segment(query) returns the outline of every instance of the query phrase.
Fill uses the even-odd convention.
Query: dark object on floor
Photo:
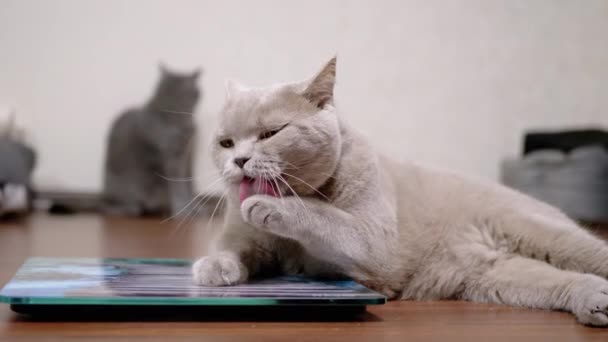
[[[52,214],[59,215],[67,215],[82,212],[99,212],[101,209],[101,197],[99,194],[78,192],[61,192],[39,191],[37,194],[35,204],[36,209],[45,210]]]
[[[20,142],[14,140],[9,136],[0,136],[0,219],[17,216],[29,211],[31,207],[32,196],[31,183],[31,175],[35,166],[36,158],[35,151],[31,148]]]
[[[251,306],[233,306],[229,307],[215,306],[204,306],[134,305],[130,306],[100,305],[43,305],[11,304],[11,310],[25,316],[28,321],[59,322],[113,322],[120,321],[124,322],[135,321],[139,322],[188,321],[194,322],[201,321],[220,322],[224,321],[249,322],[345,322],[350,321],[373,320],[374,316],[368,313],[365,305],[339,306],[317,306],[313,305],[307,306],[298,305],[286,306],[267,307]]]
[[[504,161],[501,170],[503,183],[518,190],[557,207],[573,218],[585,222],[608,222],[608,132],[598,129],[572,129],[560,131],[538,131],[528,132],[524,137],[523,157]]]
[[[48,210],[50,214],[61,215],[66,215],[75,214],[77,211],[70,207],[62,204],[52,204],[49,208]]]
[[[534,151],[541,150],[557,150],[568,153],[577,148],[592,145],[600,145],[608,150],[608,132],[597,129],[585,129],[583,130],[570,130],[554,132],[530,132],[525,135],[524,142],[524,149],[523,154],[526,155]]]

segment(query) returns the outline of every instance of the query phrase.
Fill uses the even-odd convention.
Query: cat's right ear
[[[190,78],[195,80],[199,78],[203,72],[202,68],[198,67],[200,68],[196,68],[190,75]]]
[[[225,89],[226,99],[229,99],[233,97],[237,94],[243,92],[247,90],[247,87],[234,80],[226,80],[224,86],[225,84]]]
[[[312,78],[303,93],[304,97],[319,108],[322,109],[328,104],[332,104],[333,102],[334,89],[336,77],[336,68],[337,58],[333,57],[330,61],[328,61],[318,74]]]
[[[158,67],[160,72],[163,76],[168,74],[169,73],[168,69],[166,65],[163,61],[161,61],[158,63]]]

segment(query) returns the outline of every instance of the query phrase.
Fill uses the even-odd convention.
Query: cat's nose
[[[250,158],[248,157],[239,157],[234,159],[234,163],[242,169],[246,163]]]

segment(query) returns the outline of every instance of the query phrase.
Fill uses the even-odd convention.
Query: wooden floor
[[[110,339],[118,341],[231,341],[235,340],[278,341],[317,341],[321,340],[368,341],[438,340],[467,341],[608,341],[608,329],[589,328],[576,324],[574,318],[567,313],[533,310],[496,305],[484,305],[459,302],[392,302],[384,306],[373,308],[354,321],[344,322],[312,318],[305,321],[283,317],[216,319],[171,321],[139,320],[135,317],[126,321],[68,322],[54,321],[28,321],[12,313],[7,305],[0,306],[0,341],[104,341]],[[0,224],[0,284],[5,284],[28,256],[105,257],[165,257],[194,258],[202,253],[202,241],[210,236],[214,223],[203,220],[197,224],[176,229],[174,224],[150,220],[107,219],[93,215],[53,216],[38,214],[16,224]]]

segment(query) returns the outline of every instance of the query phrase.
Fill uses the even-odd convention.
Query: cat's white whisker
[[[178,231],[185,226],[184,223],[185,221],[187,225],[192,225],[193,221],[197,218],[201,208],[205,206],[213,197],[214,193],[209,193],[202,197],[197,202],[192,208],[180,221],[175,230]]]
[[[280,173],[277,171],[268,170],[263,177],[265,179],[272,182],[276,188],[276,191],[283,207],[285,206],[284,203],[283,196],[280,190],[280,187],[277,181],[277,177]]]
[[[180,230],[186,220],[188,225],[189,225],[197,218],[201,208],[205,206],[211,198],[213,198],[214,193],[207,193],[206,195],[199,199],[196,203],[191,209],[180,221],[177,227],[177,230]],[[207,191],[215,183],[223,179],[219,178],[214,182],[208,185],[206,189]]]
[[[213,193],[209,193],[206,197],[206,198],[203,203],[199,201],[191,210],[189,215],[187,215],[191,217],[188,220],[187,225],[190,225],[197,218],[199,214],[201,209],[212,199],[214,195]]]
[[[198,193],[200,194],[195,195],[186,205],[175,214],[161,221],[161,223],[165,223],[179,216],[196,200],[201,196],[211,187],[216,184],[220,181],[222,181],[222,180],[221,176],[207,185],[204,190]]]
[[[290,162],[283,160],[277,162],[282,163],[292,167],[297,170],[298,170],[301,168],[296,165]]]
[[[289,162],[285,160],[277,160],[273,162],[277,162],[280,166],[280,164],[284,164],[288,166],[288,167],[282,169],[294,170],[299,171],[297,170],[301,170],[303,166],[305,166],[306,165],[299,166],[293,163]],[[334,175],[327,173],[319,171],[315,171],[315,173],[325,176],[332,179],[335,179]]]
[[[330,199],[317,189],[315,188],[311,185],[300,178],[298,177],[285,172],[283,172],[283,174],[289,177],[295,178],[298,181],[302,183],[307,186],[321,196],[328,201],[330,201]]]
[[[262,182],[257,182],[257,188],[255,193],[258,193],[259,195],[261,188],[261,186]]]
[[[196,113],[192,112],[177,111],[165,109],[161,109],[162,112],[173,114],[186,115],[193,115]]]
[[[166,176],[158,172],[154,172],[155,175],[167,181],[176,182],[191,182],[196,180],[199,178],[197,177],[191,176],[193,177],[188,177],[178,178]],[[204,175],[198,175],[201,177],[213,176],[217,176],[218,175],[217,171],[212,174]]]
[[[302,206],[304,210],[308,213],[309,213],[309,211],[308,209],[301,198],[296,192],[288,183],[282,176],[278,175],[276,179],[277,179],[284,183],[290,190],[293,194],[298,200]]]
[[[195,178],[193,177],[175,178],[173,178],[161,175],[160,173],[155,172],[155,175],[167,181],[176,182],[191,182],[195,180]]]
[[[183,227],[187,219],[189,224],[191,221],[189,219],[194,210],[199,207],[204,200],[205,204],[209,199],[211,195],[210,194],[206,194],[206,195],[199,197],[199,198],[191,209],[181,218],[179,223],[177,225],[173,230],[171,235],[176,232],[180,231]]]
[[[220,206],[224,199],[226,195],[229,190],[228,189],[223,192],[215,206],[209,219],[207,223],[207,227],[209,227],[219,206]]]
[[[163,223],[163,224],[177,217],[178,216],[196,200],[201,196],[204,194],[202,193],[198,193],[180,210],[175,214],[169,217],[162,220],[161,223]]]
[[[277,180],[276,181],[276,177],[273,177],[271,178],[276,187],[276,189],[278,193],[282,206],[285,207],[284,198],[282,192],[280,191],[280,187]]]

